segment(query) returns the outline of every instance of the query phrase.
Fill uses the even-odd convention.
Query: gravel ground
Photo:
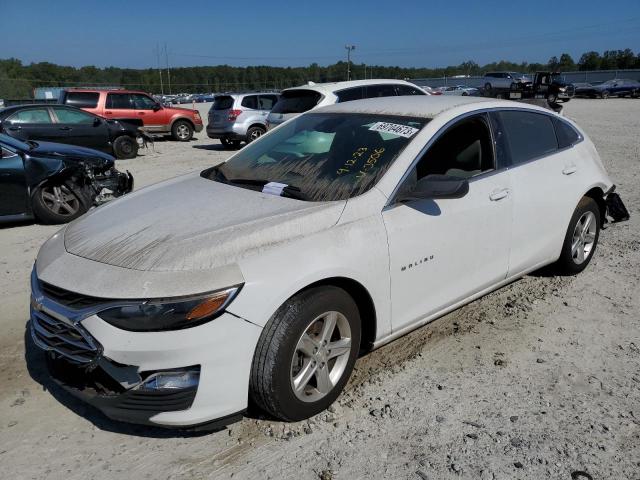
[[[583,126],[596,144],[610,174],[632,213],[631,221],[604,230],[593,262],[580,276],[559,278],[543,273],[533,274],[434,322],[358,360],[351,383],[333,408],[306,422],[289,424],[252,417],[216,433],[190,434],[121,424],[111,421],[52,386],[44,373],[42,356],[24,336],[28,312],[28,275],[39,246],[57,227],[26,225],[0,229],[2,313],[0,320],[0,466],[3,478],[28,479],[148,478],[153,479],[247,478],[304,479],[398,478],[419,479],[570,479],[585,480],[589,477],[574,472],[586,472],[594,479],[640,479],[640,249],[638,212],[640,208],[640,100],[574,100],[566,105],[566,114]],[[162,140],[136,160],[118,162],[121,169],[131,169],[138,187],[209,166],[229,155],[202,133],[188,145]]]

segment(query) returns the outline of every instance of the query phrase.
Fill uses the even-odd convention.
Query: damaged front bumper
[[[134,185],[134,180],[132,175],[128,170],[124,173],[112,168],[103,174],[95,175],[93,179],[93,187],[96,193],[92,203],[96,206],[123,195],[132,192]]]
[[[619,194],[615,193],[616,185],[613,185],[606,193],[604,197],[606,206],[606,219],[611,218],[613,223],[621,222],[629,220],[630,214],[623,202]]]
[[[30,330],[34,343],[47,353],[49,370],[53,379],[68,392],[95,407],[114,420],[172,428],[215,428],[239,419],[242,412],[247,408],[249,379],[254,350],[262,328],[227,312],[209,322],[189,329],[155,332],[132,332],[119,329],[102,320],[96,313],[105,306],[83,306],[82,299],[70,306],[68,302],[82,296],[39,282],[34,270],[32,277],[32,292]]]

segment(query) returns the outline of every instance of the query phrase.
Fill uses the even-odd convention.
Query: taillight
[[[195,111],[197,112],[194,112],[194,117],[197,121],[201,121],[201,117],[199,113],[199,112]]]
[[[228,119],[230,121],[234,121],[241,115],[242,111],[243,110],[232,110],[229,112]]]

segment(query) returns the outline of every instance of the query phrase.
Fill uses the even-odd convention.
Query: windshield
[[[419,130],[427,123],[429,119],[367,114],[320,114],[303,115],[279,127],[260,140],[250,144],[223,164],[202,172],[202,177],[238,186],[308,201],[330,201],[347,199],[365,192],[375,185]]]
[[[230,96],[219,96],[215,98],[215,99],[211,108],[214,110],[223,110],[232,109],[234,102],[234,98]]]
[[[321,94],[312,90],[304,90],[298,89],[296,90],[284,91],[272,110],[272,113],[288,114],[291,113],[303,113],[315,107],[321,98]]]

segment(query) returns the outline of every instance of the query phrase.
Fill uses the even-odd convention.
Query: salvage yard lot
[[[616,478],[640,479],[640,218],[640,99],[574,100],[565,105],[565,113],[588,131],[632,215],[631,221],[604,229],[594,260],[583,274],[569,279],[538,273],[512,284],[366,356],[357,363],[350,385],[332,409],[307,422],[288,424],[251,417],[218,433],[192,434],[115,423],[60,391],[44,375],[43,359],[25,335],[29,298],[28,277],[39,247],[58,227],[31,225],[0,228],[2,314],[0,318],[0,465],[5,478],[85,479],[90,478],[415,478],[480,478],[484,479],[541,478],[571,479],[571,472],[586,471],[595,479]],[[138,188],[181,174],[201,170],[229,157],[220,144],[201,133],[191,142],[156,141],[154,148],[144,149],[136,160],[117,161],[117,169],[132,171]],[[205,118],[208,105],[197,105]]]

